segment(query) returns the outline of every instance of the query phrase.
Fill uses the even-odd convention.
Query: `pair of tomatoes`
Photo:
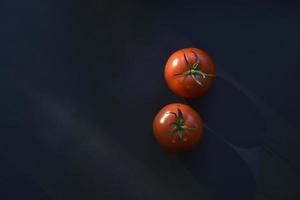
[[[178,96],[189,99],[203,96],[208,91],[212,84],[215,74],[215,68],[212,59],[202,50],[195,48],[186,48],[174,52],[169,58],[166,64],[164,74],[168,87]],[[173,103],[162,108],[156,116],[153,122],[153,132],[157,141],[162,147],[168,151],[177,153],[193,149],[198,144],[202,137],[203,133],[203,123],[201,118],[197,112],[189,106],[181,103]]]

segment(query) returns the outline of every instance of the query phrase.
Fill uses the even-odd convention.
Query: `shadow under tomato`
[[[179,155],[178,156],[185,168],[192,173],[193,177],[201,184],[205,185],[214,197],[214,199],[221,200],[225,200],[229,199],[234,200],[253,200],[256,186],[255,179],[246,163],[232,148],[213,133],[206,130],[202,142],[195,150]]]
[[[260,112],[254,102],[242,92],[221,77],[217,77],[212,88],[207,94],[207,95],[198,100],[189,100],[188,103],[200,113],[207,127],[209,127],[215,133],[229,142],[239,147],[248,148],[259,146],[263,140],[263,134],[266,129],[266,123]]]

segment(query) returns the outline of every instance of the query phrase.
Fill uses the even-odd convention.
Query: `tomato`
[[[207,92],[212,85],[215,74],[215,69],[214,64],[211,58],[203,51],[199,49],[195,48],[184,48],[173,53],[169,58],[165,66],[164,76],[169,88],[177,95],[184,98],[194,98],[202,96]]]
[[[174,103],[166,106],[161,109],[155,117],[153,123],[153,133],[156,140],[164,149],[170,152],[178,153],[190,150],[194,148],[198,143],[201,139],[203,134],[203,123],[201,118],[197,112],[189,106],[184,104],[178,103]]]

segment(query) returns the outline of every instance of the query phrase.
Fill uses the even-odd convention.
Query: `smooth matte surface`
[[[263,200],[300,199],[300,161],[299,88],[300,19],[299,4],[285,3],[244,2],[226,3],[191,1],[174,1],[166,3],[159,1],[130,2],[94,1],[33,1],[5,0],[0,2],[1,45],[0,70],[1,108],[0,143],[0,199],[50,199],[54,200],[67,199],[168,199]],[[215,61],[218,75],[212,89],[204,98],[188,102],[173,95],[168,89],[163,78],[164,65],[169,55],[177,49],[193,46],[205,50]],[[152,135],[152,119],[162,106],[173,102],[187,103],[199,111],[206,125],[203,141],[195,151],[180,155],[167,154],[157,145]]]

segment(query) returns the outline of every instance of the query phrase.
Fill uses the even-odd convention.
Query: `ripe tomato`
[[[206,93],[211,86],[215,75],[215,69],[214,64],[211,58],[203,51],[199,49],[195,48],[186,48],[177,51],[172,54],[169,58],[165,66],[164,76],[169,88],[177,95],[184,98],[194,98],[202,96]]]
[[[174,103],[163,107],[155,117],[153,123],[153,132],[154,136],[159,144],[165,149],[170,152],[177,153],[193,149],[198,143],[202,137],[203,133],[203,123],[201,118],[197,112],[187,105],[179,103]]]

